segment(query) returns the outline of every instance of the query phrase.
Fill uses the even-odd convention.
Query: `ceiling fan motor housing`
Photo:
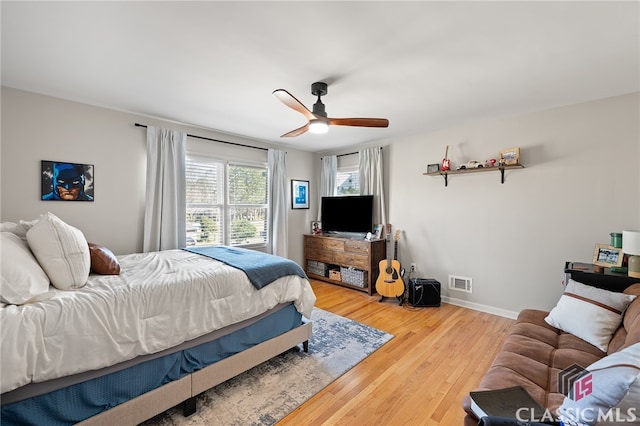
[[[325,110],[325,106],[321,100],[321,96],[328,94],[328,88],[327,83],[321,82],[316,82],[311,85],[311,93],[318,97],[317,102],[313,106],[313,113],[323,117],[327,117],[327,114]]]
[[[327,94],[328,92],[328,87],[327,83],[323,82],[316,82],[311,85],[311,93],[316,96],[323,96]]]

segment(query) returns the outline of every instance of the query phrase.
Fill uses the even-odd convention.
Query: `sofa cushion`
[[[615,333],[609,345],[608,352],[610,354],[636,343],[640,343],[640,297],[636,297],[632,303],[627,308],[624,315],[622,325]],[[625,289],[624,293],[633,295],[640,296],[640,283],[634,284]]]
[[[570,279],[564,292],[557,304],[545,319],[546,322],[555,327],[582,339],[592,344],[602,351],[606,351],[615,331],[620,325],[622,321],[622,315],[626,308],[637,296],[613,292],[582,284]]]

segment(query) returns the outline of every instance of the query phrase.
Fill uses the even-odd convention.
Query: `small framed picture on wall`
[[[291,191],[292,209],[309,209],[309,181],[301,180],[291,180]]]

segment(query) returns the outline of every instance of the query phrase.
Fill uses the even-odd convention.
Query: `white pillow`
[[[19,305],[24,303],[36,296],[45,293],[49,290],[49,279],[36,260],[26,244],[20,237],[13,233],[7,232],[0,232],[1,251],[0,262],[0,268],[1,272],[0,281],[0,300],[5,303]]]
[[[51,213],[46,213],[27,233],[27,238],[29,245],[35,256],[55,287],[63,290],[82,287],[86,284],[90,270],[90,257],[88,244],[82,232],[78,229],[67,224]]]
[[[26,243],[26,233],[28,229],[23,226],[23,225],[12,222],[0,222],[0,232],[8,232],[16,235],[21,238]]]
[[[557,328],[574,335],[590,343],[605,352],[614,333],[621,324],[623,312],[636,296],[613,292],[586,285],[570,280],[558,303],[545,319],[547,323]]]
[[[558,410],[559,418],[567,425],[594,425],[599,423],[603,424],[640,425],[640,343],[636,343],[618,352],[613,353],[590,365],[586,369],[591,372],[591,384],[587,383],[581,398],[574,396],[575,401],[567,397]],[[589,381],[588,376],[583,379]]]

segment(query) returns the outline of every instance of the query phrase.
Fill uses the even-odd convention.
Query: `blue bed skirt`
[[[295,328],[302,324],[302,317],[292,304],[263,318],[251,325],[207,343],[142,363],[129,368],[41,395],[3,406],[0,415],[1,425],[71,425],[86,419],[184,376]]]

